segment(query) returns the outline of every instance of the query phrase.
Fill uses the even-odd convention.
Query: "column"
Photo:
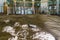
[[[33,14],[35,14],[34,3],[36,1],[32,0],[32,4]]]
[[[16,0],[14,0],[14,12],[16,15]]]
[[[4,0],[5,3],[7,0]]]
[[[7,5],[5,0],[4,2],[4,7],[3,5],[4,13],[5,14],[7,14]]]
[[[57,14],[59,14],[59,0],[57,0],[56,9],[57,7]]]
[[[24,2],[23,10],[24,10],[22,13],[26,14],[25,13],[25,0],[23,0]]]

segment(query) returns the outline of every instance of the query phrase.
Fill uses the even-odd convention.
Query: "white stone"
[[[9,40],[18,40],[18,37],[16,36],[14,37],[7,39]]]
[[[30,24],[28,25],[34,28],[38,27],[35,25]]]
[[[15,22],[14,27],[20,26],[20,23],[19,22]]]
[[[35,32],[41,31],[38,29],[40,28],[32,28],[31,30]]]
[[[25,25],[22,25],[22,29],[28,29],[28,25],[27,24],[23,24]]]
[[[55,40],[55,38],[52,34],[45,32],[41,32],[39,33],[35,33],[37,34],[33,35],[33,39],[45,40]]]
[[[10,22],[10,20],[8,19],[3,21],[6,23]]]
[[[15,34],[15,29],[14,28],[10,26],[5,26],[7,27],[4,27],[2,32],[6,32],[11,34],[13,37]]]
[[[31,30],[35,32],[36,32],[41,30],[35,25],[30,24],[29,26],[31,27]]]

